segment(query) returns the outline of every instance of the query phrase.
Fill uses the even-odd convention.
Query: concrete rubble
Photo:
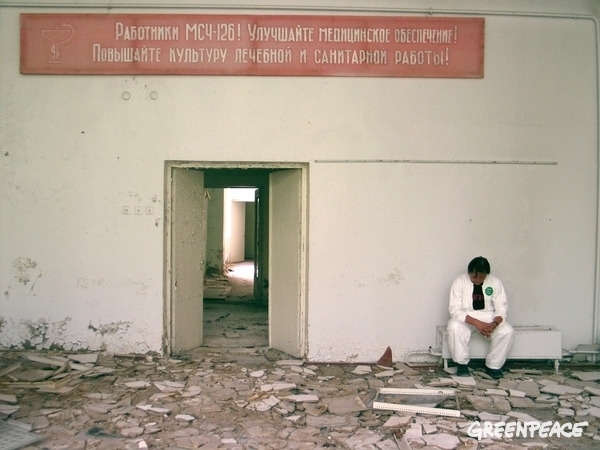
[[[412,368],[402,363],[394,363],[392,368],[373,364],[312,364],[264,347],[216,349],[203,347],[176,358],[147,355],[70,354],[54,352],[0,351],[0,423],[25,426],[28,433],[44,439],[23,448],[36,449],[299,449],[334,448],[365,449],[441,449],[445,450],[574,449],[600,448],[600,378],[595,364],[571,369],[564,365],[557,374],[551,364],[536,363],[534,370],[522,363],[510,363],[503,379],[493,380],[480,370],[473,370],[471,377],[457,377],[441,367]],[[566,437],[488,438],[478,440],[468,435],[468,427],[475,421],[505,422],[518,421],[588,422],[581,437]],[[453,389],[456,394],[427,398],[413,397],[418,405],[460,411],[459,417],[374,409],[374,400],[410,405],[410,396],[381,395],[382,387],[416,390]]]

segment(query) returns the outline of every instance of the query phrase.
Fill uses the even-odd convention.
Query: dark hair
[[[480,273],[484,273],[489,274],[491,270],[490,265],[487,259],[481,256],[479,256],[470,261],[468,265],[468,273],[475,274]]]

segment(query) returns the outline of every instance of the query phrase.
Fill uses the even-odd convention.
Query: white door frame
[[[164,242],[164,269],[163,292],[164,298],[163,319],[163,350],[165,354],[170,355],[173,349],[173,340],[171,323],[172,319],[171,311],[172,301],[172,260],[171,223],[173,219],[172,214],[172,168],[205,169],[271,169],[275,170],[292,169],[301,169],[301,198],[300,213],[302,218],[301,231],[300,264],[302,269],[299,278],[299,307],[298,327],[300,336],[298,338],[299,345],[298,354],[304,357],[307,353],[307,268],[308,240],[307,229],[308,207],[308,163],[264,162],[215,162],[193,161],[165,161]],[[269,335],[271,339],[271,324],[269,324]]]

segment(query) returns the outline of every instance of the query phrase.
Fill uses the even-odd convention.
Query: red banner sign
[[[116,74],[139,75],[145,74],[204,75],[345,76],[479,78],[483,77],[484,18],[468,18],[341,16],[322,16],[302,15],[296,16],[128,14],[21,14],[21,74]]]

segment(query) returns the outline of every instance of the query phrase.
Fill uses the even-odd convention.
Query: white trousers
[[[468,364],[470,360],[469,347],[472,332],[478,332],[474,326],[458,320],[451,318],[448,323],[447,329],[448,339],[448,346],[452,356],[453,361],[458,364]],[[514,338],[514,331],[511,325],[504,321],[490,334],[490,348],[485,360],[486,366],[492,369],[501,369],[505,362],[513,342]]]

